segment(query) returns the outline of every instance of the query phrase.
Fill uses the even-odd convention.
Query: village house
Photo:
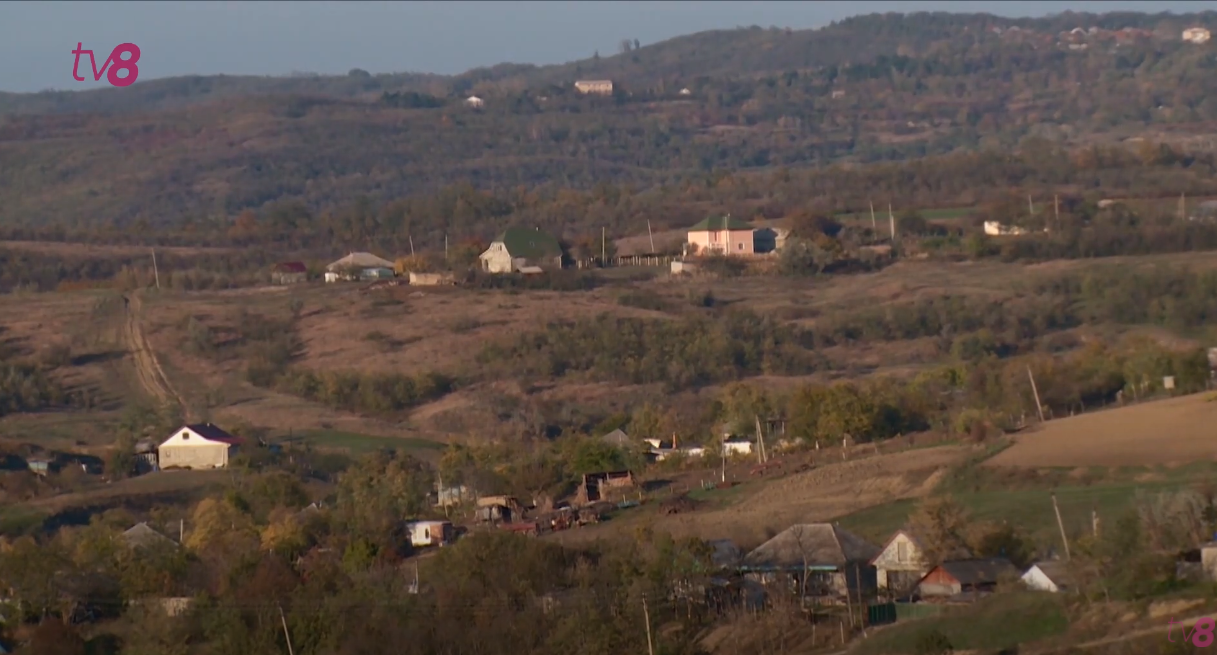
[[[1200,44],[1207,43],[1211,38],[1211,33],[1208,29],[1200,27],[1194,27],[1183,30],[1181,39],[1185,41],[1196,44]]]
[[[783,248],[789,236],[790,230],[782,228],[761,228],[755,230],[753,234],[754,250],[757,254],[776,252],[780,252]]]
[[[1028,234],[1028,230],[1018,226],[1003,224],[997,221],[985,221],[983,226],[985,234],[991,236],[1020,236]]]
[[[755,253],[754,240],[754,231],[751,225],[727,215],[721,216],[710,216],[688,229],[686,249],[697,254],[746,255]]]
[[[906,595],[913,591],[930,568],[925,559],[923,542],[909,531],[901,529],[897,531],[889,540],[871,563],[876,568],[877,588],[888,590],[891,594],[898,596]]]
[[[158,449],[159,466],[162,470],[170,468],[197,469],[210,469],[226,467],[242,441],[211,423],[186,425],[161,444]]]
[[[343,280],[347,281],[358,280],[390,278],[394,276],[393,270],[394,264],[382,258],[366,252],[353,252],[344,257],[326,266],[325,281],[331,283]]]
[[[731,437],[724,440],[722,444],[724,454],[730,457],[753,455],[753,442],[745,438],[739,437]]]
[[[491,273],[527,272],[531,268],[561,268],[563,252],[560,244],[556,238],[538,228],[510,227],[500,234],[480,256],[483,271]]]
[[[484,100],[479,97],[475,96],[469,96],[464,102],[466,106],[471,107],[469,108],[479,109],[483,108],[485,104]]]
[[[1021,580],[1029,589],[1057,593],[1074,589],[1074,581],[1067,564],[1060,561],[1052,560],[1035,563],[1021,576]]]
[[[875,590],[875,569],[870,563],[879,552],[878,547],[832,523],[796,524],[780,533],[745,556],[740,570],[748,577],[769,584],[791,584],[793,589],[809,597],[843,598]]]
[[[574,86],[577,91],[583,94],[612,95],[613,91],[613,82],[609,80],[582,80],[574,82]]]
[[[999,579],[1004,576],[1018,577],[1019,572],[1010,561],[1004,558],[958,560],[945,562],[930,570],[917,585],[918,594],[923,598],[958,599],[965,595],[973,599],[978,595],[993,591]]]
[[[274,285],[287,285],[307,282],[307,266],[302,262],[282,262],[274,266],[271,272],[271,280]]]

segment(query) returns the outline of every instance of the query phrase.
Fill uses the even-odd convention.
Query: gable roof
[[[240,444],[243,440],[210,423],[203,424],[189,424],[183,427],[192,431],[205,439],[231,444]]]
[[[535,259],[560,256],[563,252],[559,241],[553,236],[546,232],[540,230],[521,227],[509,227],[497,236],[494,242],[503,244],[510,256],[514,258]]]
[[[601,437],[602,440],[613,445],[623,446],[630,444],[630,439],[626,433],[621,428],[617,428]]]
[[[293,262],[282,262],[275,265],[274,270],[278,272],[303,273],[307,273],[307,266],[302,262],[295,261]]]
[[[924,541],[917,535],[907,528],[903,528],[897,530],[884,544],[879,551],[871,561],[872,565],[878,560],[880,556],[890,548],[900,535],[904,535],[918,550],[925,551]]]
[[[1041,573],[1058,587],[1067,587],[1075,585],[1072,573],[1066,563],[1058,560],[1048,560],[1033,564],[1029,569],[1039,569]]]
[[[976,584],[995,583],[1001,574],[1010,573],[1017,575],[1019,571],[1007,558],[997,558],[958,560],[943,562],[939,567],[961,584]]]
[[[367,252],[352,252],[346,256],[330,264],[326,268],[327,271],[333,271],[351,269],[376,268],[386,268],[393,269],[394,263],[386,260]]]
[[[121,536],[128,544],[134,547],[148,547],[163,543],[167,543],[176,545],[176,542],[148,526],[146,522],[142,522],[123,532]]]
[[[717,216],[710,216],[690,227],[688,231],[708,231],[731,230],[752,230],[753,228],[750,224],[727,215],[721,215]]]
[[[875,545],[834,524],[816,523],[812,524],[797,524],[780,533],[751,552],[744,559],[744,568],[756,570],[780,570],[810,568],[822,568],[836,569],[852,562],[868,562],[880,552]]]

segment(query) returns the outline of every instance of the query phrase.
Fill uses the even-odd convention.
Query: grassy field
[[[946,637],[955,651],[995,652],[1065,633],[1069,626],[1062,598],[1056,595],[1029,592],[995,595],[970,606],[949,609],[941,616],[898,624],[878,630],[850,651],[851,655],[887,655],[918,652],[919,640],[928,632],[937,631]]]
[[[316,447],[344,450],[354,455],[362,454],[384,448],[392,448],[408,452],[425,459],[433,458],[444,448],[445,444],[425,439],[406,437],[385,437],[327,429],[304,430],[291,436],[291,441],[307,443]]]

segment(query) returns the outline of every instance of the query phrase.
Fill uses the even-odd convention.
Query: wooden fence
[[[634,255],[630,256],[621,256],[604,259],[597,257],[576,260],[577,269],[581,269],[640,266],[661,267],[669,266],[671,262],[677,260],[679,256],[671,255]]]

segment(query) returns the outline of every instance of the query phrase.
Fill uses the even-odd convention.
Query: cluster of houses
[[[682,249],[683,258],[702,255],[753,256],[777,252],[784,246],[789,231],[781,228],[758,228],[728,215],[708,217],[689,228]],[[479,258],[479,270],[493,274],[535,274],[563,267],[565,253],[557,237],[538,228],[510,227],[499,233]],[[410,285],[452,284],[455,280],[451,274],[409,272],[402,270],[395,263],[368,252],[351,252],[346,256],[327,265],[323,276],[326,283],[349,281],[379,281],[408,276]],[[271,283],[278,285],[288,285],[306,282],[309,278],[307,266],[301,261],[279,263],[271,270]],[[674,272],[680,272],[679,266],[673,266]]]
[[[1066,591],[1075,586],[1066,563],[1054,560],[1038,562],[1022,572],[1005,557],[951,559],[931,566],[924,542],[909,530],[899,530],[882,546],[878,546],[833,523],[795,524],[745,555],[727,541],[715,542],[715,562],[721,571],[742,575],[743,583],[790,590],[803,597],[827,604],[879,597],[893,600],[943,602],[971,602],[993,592],[999,583],[1020,580],[1031,589],[1052,592]]]

